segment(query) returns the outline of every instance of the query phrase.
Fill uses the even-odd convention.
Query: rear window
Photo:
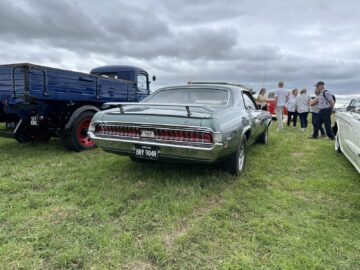
[[[225,90],[215,89],[191,89],[186,88],[182,89],[176,89],[166,90],[160,91],[156,93],[145,102],[154,103],[165,103],[188,104],[216,105],[227,105],[229,98],[229,92]]]

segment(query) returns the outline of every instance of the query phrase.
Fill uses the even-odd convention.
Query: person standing
[[[324,124],[326,132],[326,134],[329,138],[330,140],[334,140],[335,138],[333,131],[331,127],[331,116],[333,108],[335,104],[335,102],[332,95],[329,90],[325,90],[325,84],[323,81],[319,81],[319,82],[315,84],[317,90],[319,94],[319,112],[317,120],[315,126],[313,134],[311,138],[313,139],[317,139],[319,131],[322,125],[323,124]]]
[[[257,104],[261,110],[267,111],[267,102],[268,96],[267,98],[266,90],[265,88],[261,88],[261,89],[258,96],[257,96],[256,100]]]
[[[294,89],[291,91],[291,95],[290,95],[286,104],[286,106],[288,113],[287,125],[289,128],[291,121],[292,119],[293,121],[293,127],[295,128],[297,124],[297,118],[298,114],[296,108],[296,100],[298,93],[298,89]]]
[[[277,130],[280,131],[283,129],[283,114],[285,105],[288,100],[288,91],[284,89],[284,82],[282,81],[281,80],[278,84],[278,88],[274,91],[275,99],[275,110],[277,119],[277,123],[278,127]]]
[[[308,125],[308,119],[307,121],[309,111],[310,101],[310,97],[307,93],[307,89],[305,88],[304,88],[300,90],[300,93],[296,100],[296,104],[297,112],[298,112],[301,124],[301,127],[302,131],[305,131]]]
[[[312,115],[312,120],[313,130],[315,130],[315,126],[318,118],[319,110],[319,93],[315,88],[315,95],[316,95],[314,99],[310,100],[310,111]],[[320,133],[321,133],[321,137],[325,137],[326,136],[325,133],[323,126],[321,125],[319,129]]]

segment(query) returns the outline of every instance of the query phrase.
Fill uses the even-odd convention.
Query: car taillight
[[[155,133],[155,139],[173,141],[187,141],[192,142],[207,143],[211,143],[213,142],[213,138],[212,134],[208,132],[198,131],[187,131],[175,130],[161,129],[157,129]]]
[[[95,132],[104,135],[108,135],[126,137],[136,137],[136,138],[140,136],[138,127],[119,126],[113,125],[104,125],[100,124],[96,126],[96,128]]]

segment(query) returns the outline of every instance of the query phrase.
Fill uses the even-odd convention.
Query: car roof
[[[182,89],[186,88],[191,89],[202,89],[219,89],[237,91],[245,91],[250,93],[251,94],[252,94],[250,90],[243,87],[230,84],[210,83],[190,83],[192,84],[181,85],[169,86],[162,88],[161,88],[156,91],[162,91],[176,89]]]

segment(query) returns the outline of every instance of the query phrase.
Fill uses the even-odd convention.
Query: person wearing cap
[[[288,91],[284,89],[284,82],[282,81],[281,80],[278,84],[278,88],[274,90],[275,100],[275,111],[277,119],[277,123],[278,127],[277,130],[279,131],[283,129],[283,113],[285,105],[288,100]]]
[[[333,131],[331,127],[331,116],[335,102],[332,95],[329,90],[325,90],[325,83],[322,81],[320,81],[315,84],[316,90],[319,94],[319,111],[317,120],[315,125],[313,134],[311,138],[313,139],[317,139],[319,131],[323,123],[325,128],[326,134],[329,138],[329,139],[334,140],[335,138]]]
[[[315,89],[315,97],[311,100],[310,101],[310,111],[312,115],[312,121],[313,129],[314,131],[317,122],[319,111],[320,111],[319,106],[319,100],[320,98],[319,93],[320,92]],[[321,124],[319,131],[320,129],[321,136],[319,137],[326,137],[325,132],[325,131],[322,125]]]

